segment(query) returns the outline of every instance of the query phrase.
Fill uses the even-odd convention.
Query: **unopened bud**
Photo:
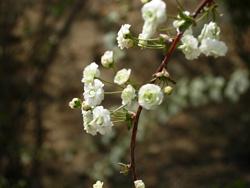
[[[171,94],[173,91],[173,87],[169,86],[166,86],[164,89],[164,93],[167,95],[171,95]]]
[[[91,109],[91,107],[85,102],[87,101],[83,101],[81,105],[81,109],[84,111],[87,111]]]
[[[166,77],[164,78],[169,78],[170,76],[167,70],[164,68],[162,71],[155,74],[155,77],[159,78]]]
[[[113,66],[114,64],[114,56],[113,51],[106,51],[101,58],[101,62],[102,64],[105,68],[109,68]]]
[[[165,69],[162,70],[163,74],[164,77],[169,78],[170,76],[167,70]]]
[[[118,164],[120,167],[120,173],[123,174],[127,175],[130,169],[130,164],[118,163]]]
[[[80,108],[81,106],[81,99],[77,98],[73,98],[69,103],[69,107],[72,109]]]

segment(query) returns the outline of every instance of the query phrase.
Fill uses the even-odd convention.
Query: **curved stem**
[[[132,134],[131,138],[130,147],[130,156],[131,158],[130,167],[132,175],[133,181],[137,180],[136,166],[135,159],[135,154],[136,140],[138,125],[139,120],[142,109],[142,108],[143,107],[139,106],[136,113],[133,124]]]
[[[130,157],[131,159],[130,168],[133,180],[134,181],[138,179],[136,171],[135,154],[136,140],[138,125],[139,120],[142,109],[142,108],[143,107],[139,106],[136,112],[136,114],[134,118],[132,133],[130,145]],[[165,56],[162,62],[159,66],[156,71],[153,75],[157,73],[158,72],[162,71],[163,68],[168,64],[169,60],[177,46],[183,35],[183,32],[179,32],[176,36],[172,42],[170,47]],[[214,3],[214,0],[203,0],[197,7],[194,12],[192,17],[195,18],[201,13],[204,8],[205,7],[210,5]],[[156,81],[154,80],[150,82],[153,83]]]
[[[157,68],[156,73],[162,71],[162,69],[166,66],[169,61],[169,60],[177,46],[177,45],[181,39],[182,35],[183,37],[183,32],[179,32],[175,38],[174,39],[170,47],[163,60],[159,67]]]

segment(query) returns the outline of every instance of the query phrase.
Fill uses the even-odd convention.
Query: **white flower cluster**
[[[139,42],[138,41],[137,42],[135,37],[132,37],[130,30],[131,25],[127,24],[122,25],[118,33],[117,39],[118,45],[119,48],[123,50],[125,48],[129,48],[133,46],[138,42],[139,47],[140,46],[144,46],[145,43],[146,45],[146,40],[151,38],[156,32],[157,31],[157,27],[165,21],[167,17],[166,14],[166,3],[162,0],[154,0],[148,1],[143,1],[144,4],[141,10],[142,15],[144,22],[143,29],[142,27],[142,32],[140,33],[138,38]]]
[[[82,81],[84,84],[84,94],[83,92],[84,101],[82,104],[82,112],[84,124],[84,130],[88,133],[92,135],[96,135],[97,133],[98,132],[103,135],[111,131],[111,127],[113,126],[112,120],[111,122],[110,112],[102,106],[97,106],[100,105],[104,98],[104,88],[103,90],[104,85],[101,80],[98,79],[100,75],[100,70],[99,72],[98,65],[94,62],[84,68]]]
[[[114,123],[127,121],[129,129],[132,122],[136,122],[134,118],[141,114],[128,111],[133,104],[137,104],[138,106],[148,110],[154,109],[162,103],[164,98],[164,94],[169,95],[173,92],[173,87],[168,83],[175,83],[175,82],[164,67],[170,51],[175,49],[175,40],[166,33],[160,34],[157,38],[152,38],[155,34],[160,24],[164,23],[167,17],[166,13],[167,4],[162,0],[141,0],[144,4],[141,11],[144,22],[142,30],[138,37],[133,36],[130,30],[131,24],[125,24],[121,26],[116,38],[118,46],[121,50],[130,48],[137,45],[142,48],[161,49],[167,50],[168,42],[172,44],[165,59],[159,68],[160,71],[153,74],[153,78],[149,83],[142,85],[132,85],[133,81],[130,77],[132,72],[130,68],[123,68],[117,71],[116,67],[117,53],[109,50],[104,53],[101,58],[101,65],[108,69],[112,68],[115,72],[113,82],[102,79],[100,73],[98,64],[94,62],[85,67],[81,81],[84,85],[83,100],[77,98],[73,98],[69,105],[71,109],[81,108],[83,119],[83,123],[84,129],[88,134],[95,135],[99,134],[104,135],[110,133]],[[185,55],[188,60],[196,59],[202,54],[215,57],[224,56],[227,52],[228,48],[224,42],[220,41],[220,29],[216,23],[212,22],[205,24],[199,36],[194,37],[191,25],[195,25],[196,21],[187,10],[177,15],[177,19],[173,23],[174,28],[176,28],[178,33],[184,35],[180,35],[182,44],[178,47]],[[190,100],[196,106],[198,100],[205,104],[204,93],[208,90],[201,79],[197,79],[189,85],[189,89],[193,90]],[[117,108],[113,110],[108,110],[101,105],[105,97],[105,94],[120,94],[121,100],[121,105]],[[249,86],[249,82],[241,82],[242,86],[238,86],[241,80],[238,74],[234,78],[234,82],[226,90],[226,95],[230,95],[231,90],[235,89],[240,93],[244,92]],[[213,83],[215,90],[208,93],[213,100],[221,100],[219,95],[223,88],[224,82],[223,78],[217,78]],[[184,107],[187,103],[183,98],[187,98],[188,93],[184,83],[179,92],[173,100]],[[123,89],[116,91],[104,92],[105,83],[111,84]],[[134,183],[135,188],[145,188],[145,183],[141,180],[136,180]],[[103,188],[103,182],[97,181],[92,188]],[[172,107],[174,112],[178,111],[177,107]]]
[[[202,53],[207,56],[211,56],[216,57],[225,56],[226,52],[227,53],[228,49],[225,43],[219,40],[220,30],[219,26],[214,22],[210,22],[209,24],[205,24],[200,34],[197,40],[197,38],[193,36],[192,32],[185,32],[183,37],[181,41],[182,43],[179,47],[185,55],[186,59],[191,60],[197,59],[201,53]],[[178,28],[186,21],[182,20],[177,20],[172,24],[177,28]]]
[[[100,76],[99,66],[94,62],[93,62],[84,68],[82,82],[84,83],[83,102],[77,98],[73,98],[69,105],[72,109],[77,108],[81,108],[82,110],[84,130],[89,134],[94,135],[98,133],[102,135],[106,134],[110,132],[113,125],[111,117],[111,112],[107,109],[100,105],[104,99],[105,92],[104,91],[104,84]],[[163,99],[163,93],[160,87],[156,85],[152,84],[147,84],[142,86],[139,90],[139,93],[129,82],[131,73],[131,69],[127,69],[123,68],[116,73],[114,77],[114,84],[117,84],[124,89],[120,92],[121,94],[122,104],[121,108],[125,108],[133,103],[137,97],[138,92],[138,103],[144,108],[148,110],[153,109],[158,105],[160,105]],[[110,68],[110,62],[114,63],[113,51],[106,51],[101,58],[102,65],[107,68]]]
[[[100,77],[100,73],[98,65],[94,62],[84,68],[82,81],[84,84],[83,102],[77,98],[73,99],[69,104],[71,108],[77,108],[82,107],[82,112],[84,124],[84,130],[88,133],[94,135],[98,133],[103,135],[111,131],[113,124],[111,115],[117,117],[108,110],[101,106],[105,94],[103,81]],[[185,11],[176,18],[178,18],[173,24],[177,30],[184,25],[185,33],[181,40],[183,43],[179,46],[188,60],[196,59],[202,53],[208,56],[212,56],[216,57],[225,55],[227,48],[224,42],[219,41],[220,29],[216,23],[212,22],[205,24],[198,38],[194,37],[190,26],[185,27],[186,21],[191,22],[192,20],[189,12]],[[121,93],[122,105],[116,109],[121,110],[119,109],[125,109],[138,99],[137,101],[139,105],[148,110],[154,109],[162,103],[164,96],[163,92],[168,95],[172,92],[173,88],[167,85],[162,88],[155,84],[146,84],[141,86],[138,91],[134,87],[131,83],[130,77],[131,73],[131,69],[124,68],[116,72],[113,82],[123,89],[122,91],[112,92],[106,92],[109,93]],[[139,39],[135,39],[130,32],[131,25],[127,24],[122,25],[117,35],[118,48],[123,49],[132,47],[136,42],[140,47],[140,40],[145,41],[154,35],[158,26],[166,20],[166,5],[164,1],[160,0],[151,0],[143,5],[142,10],[142,16],[145,21],[142,32],[139,37]],[[114,52],[112,51],[106,51],[101,58],[101,64],[106,68],[113,68],[115,71]],[[125,121],[126,119],[121,119],[121,113],[115,121]],[[154,46],[151,42],[150,47]]]

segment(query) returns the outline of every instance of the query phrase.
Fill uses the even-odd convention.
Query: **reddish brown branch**
[[[195,18],[201,13],[204,8],[204,7],[209,6],[214,3],[214,0],[205,0],[201,1],[201,2],[197,7],[193,14],[193,18]]]
[[[183,34],[181,31],[180,33],[178,33],[176,37],[174,39],[169,49],[162,62],[160,66],[158,67],[156,72],[155,73],[162,71],[162,69],[166,66],[169,61],[169,60],[173,53],[176,48],[177,45],[181,39],[181,38]]]
[[[137,133],[138,125],[139,120],[142,109],[142,108],[140,105],[138,108],[134,119],[132,133],[130,145],[130,157],[131,159],[130,168],[133,180],[134,181],[138,179],[137,176],[136,170],[135,155],[136,137]],[[156,71],[153,75],[157,73],[158,72],[162,71],[163,68],[168,64],[169,60],[176,48],[183,35],[183,32],[179,32],[174,39],[171,44],[169,49],[166,54],[162,62],[159,66]],[[194,18],[196,18],[202,11],[206,6],[209,6],[214,3],[214,0],[203,0],[197,7],[195,10],[195,11],[192,16]],[[154,83],[154,81],[150,82],[153,83]]]
[[[130,146],[131,154],[131,164],[130,168],[131,168],[132,175],[134,182],[137,178],[136,170],[135,155],[135,149],[136,143],[135,145],[136,139],[137,131],[139,119],[142,109],[142,108],[143,107],[139,106],[136,113],[133,124],[133,128],[132,133]]]

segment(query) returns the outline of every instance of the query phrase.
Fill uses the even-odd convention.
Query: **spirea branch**
[[[138,179],[136,171],[135,152],[136,142],[136,138],[138,127],[139,120],[142,109],[142,106],[139,106],[136,113],[135,118],[133,122],[132,137],[131,135],[130,153],[131,163],[130,165],[133,181],[135,181]],[[170,58],[174,52],[183,35],[184,31],[180,32],[178,32],[176,36],[172,42],[169,49],[166,54],[162,62],[154,74],[163,70],[164,67],[167,66],[168,63]],[[200,4],[196,9],[192,17],[195,19],[202,11],[206,6],[209,6],[215,1],[211,0],[203,0]],[[151,82],[154,83],[154,82],[155,81]]]
[[[132,133],[130,143],[130,164],[118,163],[121,167],[121,173],[127,174],[130,171],[135,188],[145,188],[144,182],[138,178],[136,170],[136,162],[135,158],[136,140],[139,120],[143,109],[150,110],[154,110],[157,106],[161,105],[165,95],[170,95],[174,89],[172,85],[176,84],[167,71],[167,67],[173,54],[177,49],[183,52],[186,59],[190,61],[196,59],[201,55],[217,57],[225,56],[227,52],[227,47],[225,43],[220,40],[220,28],[214,20],[204,25],[199,36],[195,37],[192,31],[192,26],[196,25],[211,13],[214,15],[216,6],[214,0],[204,0],[200,3],[192,14],[182,9],[176,17],[173,23],[173,29],[176,30],[176,36],[172,38],[166,33],[157,35],[159,37],[153,38],[157,33],[157,27],[165,22],[167,18],[166,3],[162,0],[141,0],[144,4],[142,8],[142,16],[144,20],[142,31],[137,38],[130,30],[132,25],[128,24],[123,24],[117,34],[117,38],[118,47],[122,50],[134,47],[138,47],[142,49],[149,48],[147,49],[161,50],[167,48],[164,58],[152,76],[152,79],[146,84],[134,84],[130,77],[132,70],[128,68],[116,69],[116,63],[114,51],[109,50],[104,53],[101,58],[101,64],[103,68],[110,69],[114,76],[113,81],[107,80],[103,78],[99,69],[99,64],[93,62],[84,68],[83,73],[82,82],[84,85],[83,99],[79,98],[73,98],[68,105],[73,109],[80,109],[83,117],[83,125],[85,132],[94,136],[98,134],[104,135],[110,133],[116,123],[126,122],[128,129],[132,128]],[[121,95],[121,103],[118,107],[108,109],[101,105],[106,95]],[[104,91],[105,84],[113,85],[120,88],[119,90],[111,91]],[[93,186],[93,188],[102,188],[104,183],[98,180]],[[131,107],[132,104],[139,104],[135,113]]]

